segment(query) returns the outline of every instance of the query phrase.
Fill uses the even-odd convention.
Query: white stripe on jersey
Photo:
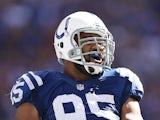
[[[33,76],[36,81],[38,85],[38,86],[42,86],[43,84],[43,82],[41,78],[37,75],[36,75],[31,71],[28,72]]]
[[[33,90],[35,87],[30,78],[25,74],[23,74],[22,77],[24,79],[28,86],[30,90]]]

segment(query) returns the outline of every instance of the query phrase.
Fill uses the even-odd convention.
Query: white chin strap
[[[94,75],[97,74],[102,73],[103,69],[102,67],[98,66],[91,66],[93,65],[90,66],[84,65],[85,70],[90,74]],[[94,64],[94,63],[93,62],[93,64]],[[90,70],[91,69],[93,70]]]

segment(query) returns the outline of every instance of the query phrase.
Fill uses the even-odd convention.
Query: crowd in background
[[[53,47],[53,36],[58,24],[62,18],[71,13],[80,10],[93,12],[99,16],[104,22],[114,37],[116,43],[115,60],[112,67],[127,67],[136,73],[140,78],[144,86],[145,94],[140,104],[141,106],[143,116],[145,120],[159,120],[160,108],[160,69],[160,5],[160,0],[117,0],[66,0],[25,0],[0,0],[0,120],[13,120],[15,111],[11,104],[9,97],[9,93],[12,86],[20,75],[30,70],[37,70],[50,69],[61,70],[62,67],[57,62]]]

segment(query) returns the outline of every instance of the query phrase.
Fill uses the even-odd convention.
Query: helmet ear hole
[[[74,38],[75,41],[78,45],[78,35],[76,34],[75,33]]]
[[[60,42],[60,47],[63,48],[64,46],[63,42]]]

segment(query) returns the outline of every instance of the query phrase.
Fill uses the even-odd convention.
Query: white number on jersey
[[[85,109],[82,99],[78,96],[74,94],[70,94],[68,95],[60,95],[55,98],[52,105],[55,113],[56,120],[72,120],[70,119],[79,120],[87,120],[86,116]],[[86,93],[86,97],[87,101],[90,111],[98,117],[102,117],[107,119],[118,120],[119,120],[119,116],[118,116],[112,112],[108,110],[101,110],[98,105],[98,102],[103,102],[108,103],[115,104],[114,97],[113,95],[105,94],[98,95],[90,93]],[[73,105],[75,110],[75,112],[69,113],[65,113],[65,111],[63,105],[65,103],[70,103],[70,101]]]
[[[23,80],[19,81],[21,80],[16,81],[16,83],[13,87],[10,94],[10,98],[12,102],[12,105],[17,103],[21,101],[22,100],[24,95],[23,96],[23,91],[24,93],[26,92],[27,94],[27,89],[24,90],[23,86],[26,84],[27,85],[29,89],[28,91],[30,91],[36,88],[36,84],[35,86],[36,83],[38,86],[42,86],[43,85],[43,81],[42,80],[39,76],[35,74],[31,71],[28,73],[29,74],[34,78],[35,82],[35,84],[34,83],[28,75],[27,77],[27,74],[24,74],[19,78]]]
[[[11,94],[10,98],[12,103],[13,104],[21,101],[23,97],[23,90],[17,87],[23,86],[24,84],[24,82],[17,82],[17,84],[13,86],[12,91],[11,89]],[[17,94],[17,97],[11,95],[16,94]]]

